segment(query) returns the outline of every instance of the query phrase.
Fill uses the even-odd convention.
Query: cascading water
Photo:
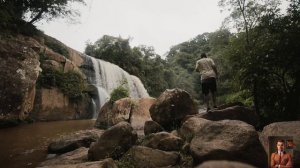
[[[94,86],[97,91],[97,98],[93,98],[97,108],[94,113],[93,118],[97,118],[97,111],[109,100],[109,96],[112,91],[116,88],[120,86],[124,81],[128,82],[123,85],[129,89],[130,97],[135,98],[140,98],[149,96],[147,92],[139,78],[135,76],[129,74],[118,66],[114,64],[98,59],[85,55],[83,56],[84,64],[82,65],[83,71],[86,75],[89,83]]]

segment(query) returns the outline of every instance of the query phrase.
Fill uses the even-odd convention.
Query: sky
[[[38,28],[42,30],[47,34],[61,41],[73,49],[83,52],[87,42],[94,42],[99,39],[104,35],[108,35],[125,38],[130,38],[130,46],[146,45],[154,47],[156,53],[163,56],[169,51],[170,47],[185,41],[189,40],[202,33],[215,31],[221,27],[222,22],[227,15],[220,12],[221,8],[217,5],[219,0],[86,0],[86,6],[76,4],[72,6],[80,11],[81,16],[77,18],[77,23],[72,23],[65,19],[55,19],[49,22],[42,21],[36,24]]]
[[[212,32],[216,30],[220,27],[223,20],[226,16],[221,12],[217,4],[219,0],[86,0],[87,6],[77,5],[72,5],[81,12],[81,16],[77,18],[77,23],[72,23],[65,19],[55,19],[49,22],[42,21],[36,23],[37,27],[42,30],[47,34],[61,41],[70,47],[83,53],[87,42],[94,42],[99,39],[104,35],[119,36],[123,38],[130,38],[130,45],[135,46],[142,45],[153,46],[157,54],[164,55],[172,46],[188,40],[196,36],[205,32]]]

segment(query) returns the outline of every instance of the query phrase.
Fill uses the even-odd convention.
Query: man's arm
[[[275,155],[276,154],[272,153],[271,158],[271,166],[270,164],[271,168],[276,168],[275,159]]]
[[[286,165],[282,166],[279,167],[281,168],[292,168],[293,166],[293,162],[292,157],[290,153],[286,154],[288,155],[288,161]]]
[[[198,72],[199,71],[198,68],[199,64],[198,66],[198,62],[197,60],[196,65],[194,71]]]
[[[217,79],[219,75],[217,69],[215,65],[213,65],[212,68],[216,75],[216,77]]]

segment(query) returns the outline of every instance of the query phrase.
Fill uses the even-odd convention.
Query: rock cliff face
[[[73,102],[57,88],[48,89],[46,88],[41,88],[43,89],[38,89],[36,96],[35,106],[34,110],[31,115],[33,118],[42,121],[51,121],[64,120],[79,119],[92,118],[92,113],[88,113],[90,105],[91,101],[91,99],[88,95],[84,95],[82,96],[82,100],[75,102]]]
[[[40,44],[32,39],[25,39],[22,37],[17,37],[17,39],[12,38],[8,38],[4,40],[0,40],[0,106],[0,118],[2,125],[6,125],[5,121],[6,122],[12,122],[16,120],[22,120],[26,119],[29,115],[33,108],[35,98],[36,90],[35,86],[40,70],[40,66],[39,57],[38,53],[31,47]]]
[[[91,118],[93,114],[89,114],[89,109],[91,102],[91,98],[86,94],[76,101],[70,101],[69,97],[62,92],[58,87],[48,87],[40,86],[38,79],[42,72],[46,70],[58,71],[63,73],[70,72],[75,72],[81,75],[84,80],[85,76],[79,68],[83,61],[79,52],[65,46],[61,43],[54,39],[45,35],[41,37],[32,38],[19,35],[15,37],[7,37],[0,39],[0,112],[0,127],[12,125],[29,118],[32,118],[36,120],[61,120],[85,118]],[[66,50],[69,56],[67,57],[60,53],[49,48],[46,42],[55,44]]]

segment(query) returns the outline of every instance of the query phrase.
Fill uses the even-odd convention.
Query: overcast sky
[[[158,54],[163,55],[174,45],[188,40],[199,34],[206,32],[212,32],[220,28],[222,22],[226,15],[220,12],[220,9],[217,4],[219,0],[86,0],[87,6],[74,6],[80,10],[81,15],[77,20],[81,23],[71,24],[65,20],[59,19],[46,23],[42,22],[37,23],[38,28],[42,30],[47,34],[61,41],[67,45],[83,53],[87,41],[94,42],[104,35],[119,36],[126,38],[131,37],[130,45],[133,46],[142,45],[153,46]]]

